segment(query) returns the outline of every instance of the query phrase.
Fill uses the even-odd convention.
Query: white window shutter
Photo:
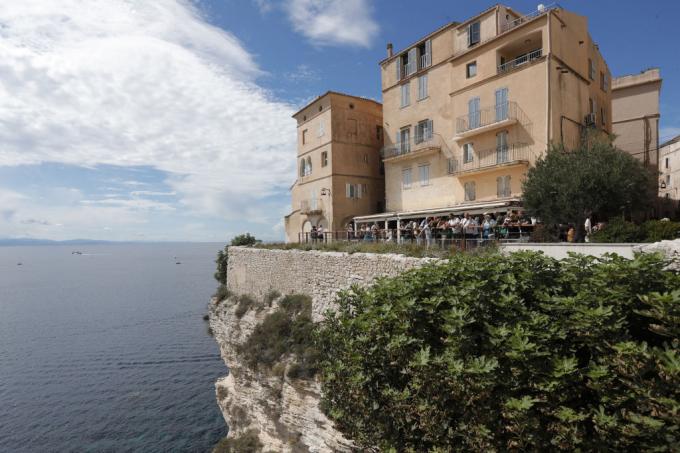
[[[432,51],[431,40],[428,39],[425,43],[425,56],[426,54],[425,63],[426,67],[429,67],[432,63]]]
[[[346,196],[347,198],[351,198],[351,184],[347,183],[346,184]]]
[[[433,136],[433,121],[431,120],[427,120],[427,134],[426,138],[430,140]]]
[[[413,48],[408,51],[408,67],[407,76],[412,74],[416,72],[417,64],[417,48]]]
[[[362,198],[363,193],[362,189],[362,185],[361,184],[357,184],[356,187],[356,194],[357,198]]]
[[[396,76],[397,80],[401,80],[402,76],[402,57],[400,56],[398,56],[395,61],[396,61]]]

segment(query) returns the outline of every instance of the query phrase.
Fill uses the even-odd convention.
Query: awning
[[[510,208],[514,210],[520,210],[523,208],[519,205],[520,199],[510,199],[502,201],[470,203],[459,204],[454,206],[411,211],[391,212],[362,216],[353,217],[354,222],[359,223],[365,223],[428,217],[431,216],[438,216],[451,214],[456,215],[461,215],[465,213],[473,215],[482,214],[486,212],[502,211],[506,211]]]

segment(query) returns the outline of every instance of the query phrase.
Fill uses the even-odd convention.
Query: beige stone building
[[[358,222],[386,221],[459,212],[479,213],[488,210],[506,210],[519,203],[522,182],[527,170],[551,143],[564,143],[569,147],[576,146],[587,129],[611,133],[611,74],[606,63],[588,32],[588,19],[558,7],[542,7],[526,16],[505,6],[497,5],[461,23],[449,23],[394,54],[388,44],[388,57],[380,63],[382,77],[386,213],[358,218]]]
[[[661,199],[660,208],[660,215],[667,217],[677,217],[680,198],[680,135],[660,145],[659,172],[659,195]]]
[[[376,101],[330,91],[316,99],[292,116],[297,120],[297,179],[291,188],[292,212],[285,217],[286,241],[298,242],[301,233],[309,232],[313,226],[321,226],[327,231],[344,231],[348,222],[354,217],[384,211],[384,179],[380,151],[383,144],[382,105]]]
[[[612,82],[612,129],[615,136],[615,143],[617,147],[628,152],[638,158],[647,166],[655,170],[659,169],[659,123],[660,119],[659,100],[662,81],[658,68],[652,68],[637,74],[614,78]]]

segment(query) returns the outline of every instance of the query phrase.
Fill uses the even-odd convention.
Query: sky
[[[379,64],[390,41],[397,51],[449,21],[462,21],[490,7],[492,3],[466,0],[29,0],[0,0],[0,238],[21,238],[224,242],[246,230],[267,241],[284,238],[283,216],[291,210],[289,189],[295,178],[296,131],[291,114],[318,95],[332,89],[381,101]],[[560,6],[589,18],[590,30],[614,76],[636,73],[650,67],[660,67],[663,82],[661,96],[661,141],[680,134],[680,38],[675,30],[680,11],[680,0],[564,0]],[[504,3],[525,14],[536,9],[538,1],[515,0]]]

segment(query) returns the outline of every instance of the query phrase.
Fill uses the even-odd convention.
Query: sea
[[[214,381],[228,372],[203,317],[211,294],[217,286],[213,278],[215,254],[224,244],[186,243],[146,244],[11,246],[0,247],[0,452],[208,452],[228,431],[215,399]]]

